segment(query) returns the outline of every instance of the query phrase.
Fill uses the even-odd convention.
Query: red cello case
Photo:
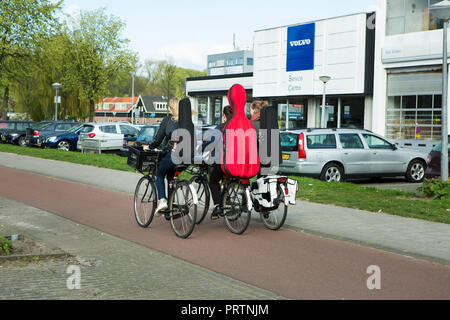
[[[259,173],[260,167],[260,162],[257,143],[256,131],[250,120],[246,117],[245,110],[247,95],[243,86],[236,84],[231,87],[228,93],[228,100],[234,111],[233,117],[224,128],[224,150],[222,156],[222,169],[225,174],[231,177],[243,179],[250,179],[254,177]]]

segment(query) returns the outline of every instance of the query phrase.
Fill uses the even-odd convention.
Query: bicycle
[[[161,151],[154,150],[148,151],[141,150],[131,146],[127,164],[144,175],[137,184],[134,195],[134,212],[136,220],[139,226],[143,228],[148,228],[153,220],[156,210],[158,197],[155,176],[158,164],[162,157]],[[195,190],[189,181],[182,181],[178,179],[179,175],[189,166],[181,165],[175,168],[176,174],[173,180],[169,182],[169,194],[168,209],[163,213],[166,220],[170,221],[171,227],[177,237],[185,239],[189,237],[192,233],[196,224],[198,199]]]
[[[204,220],[209,212],[210,206],[211,194],[208,181],[209,169],[209,165],[204,162],[200,163],[202,164],[192,166],[185,171],[193,175],[190,181],[197,193],[198,200],[197,215],[197,219],[196,224],[201,224]]]
[[[234,234],[241,235],[247,230],[251,219],[251,213],[253,209],[260,214],[262,220],[265,227],[274,231],[281,229],[285,222],[287,217],[289,202],[287,198],[289,191],[287,186],[288,177],[273,177],[277,184],[276,189],[277,195],[275,199],[266,199],[267,203],[271,202],[271,206],[263,205],[264,199],[259,199],[253,192],[256,186],[254,182],[250,187],[250,181],[245,179],[231,179],[225,183],[222,198],[222,204],[223,212],[227,228]]]

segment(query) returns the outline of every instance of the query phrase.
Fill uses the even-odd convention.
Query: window
[[[339,134],[340,141],[343,148],[344,149],[364,149],[364,146],[358,134]]]
[[[384,140],[378,137],[371,135],[363,134],[363,136],[370,149],[392,149],[392,148],[391,144]]]
[[[15,129],[16,123],[10,122],[2,122],[4,123],[0,123],[0,129]]]
[[[89,125],[86,125],[85,127],[84,125],[80,132],[81,133],[89,133],[93,131],[94,131],[94,127]]]
[[[135,133],[133,129],[131,127],[123,125],[120,125],[120,129],[122,134],[127,135],[134,135]]]
[[[441,29],[443,25],[442,21],[435,17],[429,10],[430,6],[442,0],[387,0],[387,7],[386,35],[392,35],[408,33],[431,30]]]
[[[215,68],[216,66],[216,62],[215,61],[213,62],[209,62],[208,64],[208,68]]]
[[[110,133],[114,134],[117,133],[116,125],[109,125],[105,126],[101,126],[100,129],[103,133]]]
[[[157,102],[158,103],[154,103],[155,110],[160,111],[166,111],[167,109],[167,103]]]
[[[307,138],[307,143],[308,149],[336,149],[337,147],[336,142],[336,138],[334,134],[325,134],[321,135],[308,135]]]
[[[386,112],[386,137],[396,140],[425,140],[432,141],[439,140],[441,136],[442,102],[442,95],[409,95],[407,96],[394,96],[388,97],[388,104]]]
[[[247,58],[247,65],[253,65],[254,63],[254,59],[252,58]]]
[[[298,138],[299,140],[299,136],[298,134],[288,133],[282,133],[281,136],[281,145],[282,151],[287,152],[293,152],[298,151],[299,147],[299,143]]]
[[[73,125],[74,124],[58,124],[57,126],[56,124],[55,131],[66,131],[70,129]]]

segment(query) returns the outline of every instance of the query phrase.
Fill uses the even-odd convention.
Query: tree
[[[48,36],[51,32],[55,21],[54,15],[56,11],[60,6],[61,2],[54,3],[48,0],[10,0],[6,1],[0,1],[0,74],[4,88],[2,111],[2,118],[6,118],[9,101],[10,86],[12,82],[12,78],[17,69],[11,67],[11,64],[15,64],[20,59],[26,58],[30,53],[39,38]]]
[[[71,44],[68,63],[72,72],[66,80],[68,84],[74,86],[79,85],[81,98],[89,102],[88,116],[90,121],[92,121],[95,113],[95,103],[101,99],[106,92],[107,84],[118,72],[122,71],[130,73],[137,60],[137,56],[127,48],[128,40],[121,38],[121,34],[124,28],[124,23],[119,19],[113,16],[109,16],[105,13],[105,9],[100,9],[92,11],[81,12],[80,25],[79,29],[70,34],[70,42]]]

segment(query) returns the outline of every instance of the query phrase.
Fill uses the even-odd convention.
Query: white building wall
[[[298,96],[317,95],[322,94],[322,83],[318,77],[328,74],[332,79],[327,86],[328,94],[359,94],[364,92],[366,29],[366,14],[358,14],[315,22],[315,39],[314,70],[286,72],[288,26],[273,29],[256,31],[254,38],[254,97]]]

